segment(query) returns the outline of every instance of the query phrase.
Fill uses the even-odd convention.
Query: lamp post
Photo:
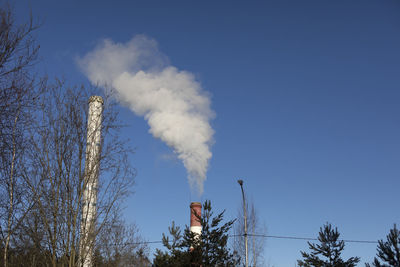
[[[245,266],[248,267],[248,243],[247,226],[247,216],[246,209],[245,198],[243,186],[243,180],[239,180],[236,182],[238,182],[241,188],[242,194],[243,203],[244,217],[244,227],[245,235],[244,233],[245,239]]]

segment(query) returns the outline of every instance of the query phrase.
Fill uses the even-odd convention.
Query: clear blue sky
[[[76,64],[76,58],[90,52],[102,38],[109,38],[116,42],[125,43],[139,33],[157,40],[161,52],[169,58],[170,63],[179,69],[194,73],[204,89],[209,92],[216,117],[211,123],[215,131],[211,162],[201,200],[210,199],[216,211],[226,209],[226,218],[234,218],[240,205],[240,188],[236,182],[237,178],[243,179],[246,191],[257,207],[260,217],[264,221],[270,235],[316,237],[320,226],[327,221],[337,226],[344,239],[373,240],[384,238],[394,223],[400,223],[399,203],[400,167],[400,2],[387,0],[374,1],[148,1],[79,1],[21,0],[14,3],[19,19],[27,18],[29,5],[35,18],[43,23],[37,33],[41,59],[38,68],[52,75],[63,76],[72,83],[88,83],[86,76],[82,74]],[[126,219],[137,223],[143,236],[150,241],[159,240],[173,220],[181,226],[189,223],[189,203],[193,199],[186,178],[186,171],[180,161],[164,155],[172,155],[171,149],[148,133],[149,128],[144,120],[125,108],[121,108],[121,118],[131,125],[123,132],[137,149],[131,162],[138,172],[134,194],[126,203]],[[300,258],[300,250],[307,250],[306,241],[267,239],[266,244],[265,261],[275,266],[294,266],[295,261]],[[344,256],[361,256],[361,262],[371,261],[376,252],[376,245],[364,244],[347,244]]]

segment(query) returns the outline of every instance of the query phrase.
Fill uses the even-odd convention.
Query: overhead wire
[[[247,236],[261,237],[264,238],[280,239],[299,240],[314,241],[318,241],[318,239],[316,238],[305,237],[287,236],[270,235],[260,234],[247,234]],[[378,241],[364,240],[338,239],[338,241],[343,241],[346,243],[355,243],[374,244],[378,244]],[[136,242],[128,243],[133,245],[150,244],[155,244],[159,243],[161,244],[164,242],[160,240],[158,241],[148,241]],[[245,234],[241,235],[229,235],[229,237],[234,237],[245,236]],[[171,241],[168,242],[172,242],[172,239]]]
[[[248,236],[262,237],[267,238],[286,239],[299,240],[318,241],[318,239],[316,238],[301,237],[289,236],[279,236],[273,235],[255,234],[248,234]],[[363,240],[352,240],[342,239],[338,239],[338,241],[343,241],[346,243],[360,243],[377,244],[378,242],[379,241]]]

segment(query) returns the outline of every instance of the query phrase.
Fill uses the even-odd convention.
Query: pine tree
[[[378,258],[385,263],[381,263],[375,256],[373,264],[372,265],[378,267],[387,267],[391,266],[400,267],[400,232],[397,228],[395,223],[393,228],[387,236],[387,241],[383,243],[383,239],[378,241],[377,254]],[[371,266],[366,264],[367,267]]]
[[[357,257],[352,257],[345,262],[341,257],[341,253],[343,250],[345,245],[343,240],[339,241],[340,234],[337,229],[338,228],[332,229],[331,223],[326,223],[320,230],[318,240],[321,244],[313,244],[309,242],[308,243],[311,253],[301,252],[303,260],[298,260],[298,265],[308,267],[312,266],[335,267],[351,267],[356,266],[360,259]]]
[[[179,227],[175,226],[174,221],[169,229],[169,232],[172,238],[171,240],[163,234],[163,244],[168,251],[164,252],[158,249],[152,266],[161,266],[165,267],[172,266],[176,267],[185,266],[200,266],[204,267],[219,266],[237,266],[239,262],[236,253],[230,251],[227,245],[228,239],[228,233],[234,222],[234,220],[229,221],[222,225],[224,211],[213,217],[210,201],[206,201],[203,206],[203,215],[198,217],[202,227],[202,232],[199,238],[186,227],[183,236]]]

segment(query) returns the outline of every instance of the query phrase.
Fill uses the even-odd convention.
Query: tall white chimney
[[[101,129],[103,105],[103,99],[99,96],[91,96],[89,100],[88,122],[87,129],[86,159],[85,164],[85,179],[83,184],[82,203],[82,215],[80,239],[79,264],[83,267],[93,267],[93,252],[95,237],[94,233],[96,224],[96,211],[98,179],[101,148]]]

